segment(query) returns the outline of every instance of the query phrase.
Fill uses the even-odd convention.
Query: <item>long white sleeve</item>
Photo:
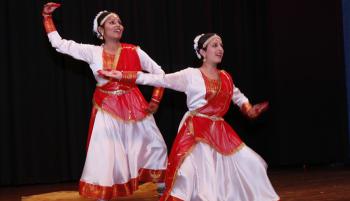
[[[72,40],[68,40],[62,39],[58,32],[56,31],[55,31],[48,34],[49,42],[50,40],[51,44],[58,52],[69,55],[76,59],[84,61],[88,63],[91,63],[93,59],[93,49],[97,46],[86,44],[79,44]]]
[[[137,49],[138,56],[139,56],[142,69],[153,74],[164,74],[164,72],[160,66],[146,53],[139,47]]]
[[[148,73],[138,72],[136,82],[137,84],[148,85],[158,87],[163,87],[171,89],[182,92],[185,92],[188,85],[188,76],[187,78],[188,73],[186,73],[188,70],[188,68],[174,73],[168,74],[152,74]]]
[[[248,98],[239,90],[240,89],[234,86],[233,94],[232,99],[233,103],[237,105],[239,107],[243,106],[241,105],[247,102],[249,102]]]

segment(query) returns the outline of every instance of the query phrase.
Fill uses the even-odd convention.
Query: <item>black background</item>
[[[272,168],[309,165],[328,165],[346,162],[347,153],[347,124],[345,78],[343,59],[343,52],[341,4],[339,0],[179,0],[71,0],[69,1],[57,1],[63,4],[54,14],[54,20],[57,28],[62,37],[84,43],[99,44],[92,34],[92,22],[95,15],[101,10],[110,10],[119,13],[125,27],[123,41],[139,45],[168,73],[199,64],[193,50],[193,40],[196,35],[207,32],[217,32],[223,39],[225,54],[221,67],[232,74],[235,83],[253,103],[270,100],[270,110],[255,121],[250,121],[244,118],[236,107],[231,107],[225,118],[234,127],[245,142],[265,159]],[[85,157],[85,150],[92,95],[95,84],[92,74],[87,64],[58,53],[50,46],[42,25],[41,10],[46,1],[28,0],[3,0],[0,9],[1,40],[0,63],[1,69],[0,90],[1,94],[0,103],[0,186],[79,180]],[[186,110],[185,95],[167,89],[155,118],[170,149],[179,123]],[[149,100],[152,88],[141,87],[145,95]]]

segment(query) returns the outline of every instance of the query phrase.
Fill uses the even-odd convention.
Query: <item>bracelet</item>
[[[160,101],[152,97],[151,100],[151,102],[153,102],[157,104],[161,103],[160,102]]]
[[[42,12],[42,16],[47,17],[51,17],[53,15],[50,13],[46,13]]]

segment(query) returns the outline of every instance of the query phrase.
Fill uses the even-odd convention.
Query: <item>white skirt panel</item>
[[[115,118],[100,109],[96,115],[83,172],[81,177],[81,181],[91,184],[102,186],[111,186],[115,184],[123,184],[138,176],[138,170],[142,168],[156,170],[165,170],[167,162],[167,148],[163,138],[155,122],[154,117],[150,115],[141,121],[127,122]]]
[[[187,156],[177,172],[177,176],[172,190],[171,195],[186,201],[278,201],[279,197],[274,190],[269,180],[266,172],[267,166],[265,162],[260,156],[247,146],[245,145],[237,152],[231,155],[226,156],[219,153],[205,143],[198,142],[195,146],[191,153]]]

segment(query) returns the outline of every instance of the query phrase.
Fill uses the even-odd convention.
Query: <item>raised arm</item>
[[[269,103],[267,102],[265,102],[253,105],[249,102],[248,98],[236,87],[234,87],[233,95],[232,100],[240,109],[240,110],[244,115],[250,119],[254,119],[258,117],[261,113],[267,110],[268,108]]]
[[[60,8],[60,4],[51,2],[50,2],[46,4],[45,4],[42,11],[43,21],[44,27],[47,34],[50,42],[51,44],[58,52],[66,54],[71,56],[76,59],[82,60],[86,62],[91,63],[92,59],[92,50],[94,47],[93,45],[81,44],[74,42],[76,41],[62,39],[60,35],[58,33],[52,18],[52,14],[59,6]]]
[[[104,76],[112,78],[119,80],[123,82],[136,82],[136,84],[146,85],[158,87],[162,87],[171,89],[182,92],[186,92],[187,87],[188,85],[188,81],[190,78],[190,68],[188,68],[174,73],[168,74],[155,74],[140,72],[130,72],[112,71],[100,70],[99,72],[100,76]]]
[[[138,72],[136,82],[137,84],[154,86],[157,87],[162,87],[171,89],[182,92],[186,92],[186,91],[188,84],[189,75],[188,69],[185,69],[180,71],[173,73],[163,75],[159,74],[152,74],[148,73]]]
[[[141,64],[142,69],[153,74],[164,74],[164,72],[159,65],[148,56],[141,48],[137,48],[137,52],[139,56]],[[160,87],[157,87],[153,89],[152,97],[148,107],[147,109],[149,113],[155,113],[157,110],[162,99],[164,92],[164,88]]]

